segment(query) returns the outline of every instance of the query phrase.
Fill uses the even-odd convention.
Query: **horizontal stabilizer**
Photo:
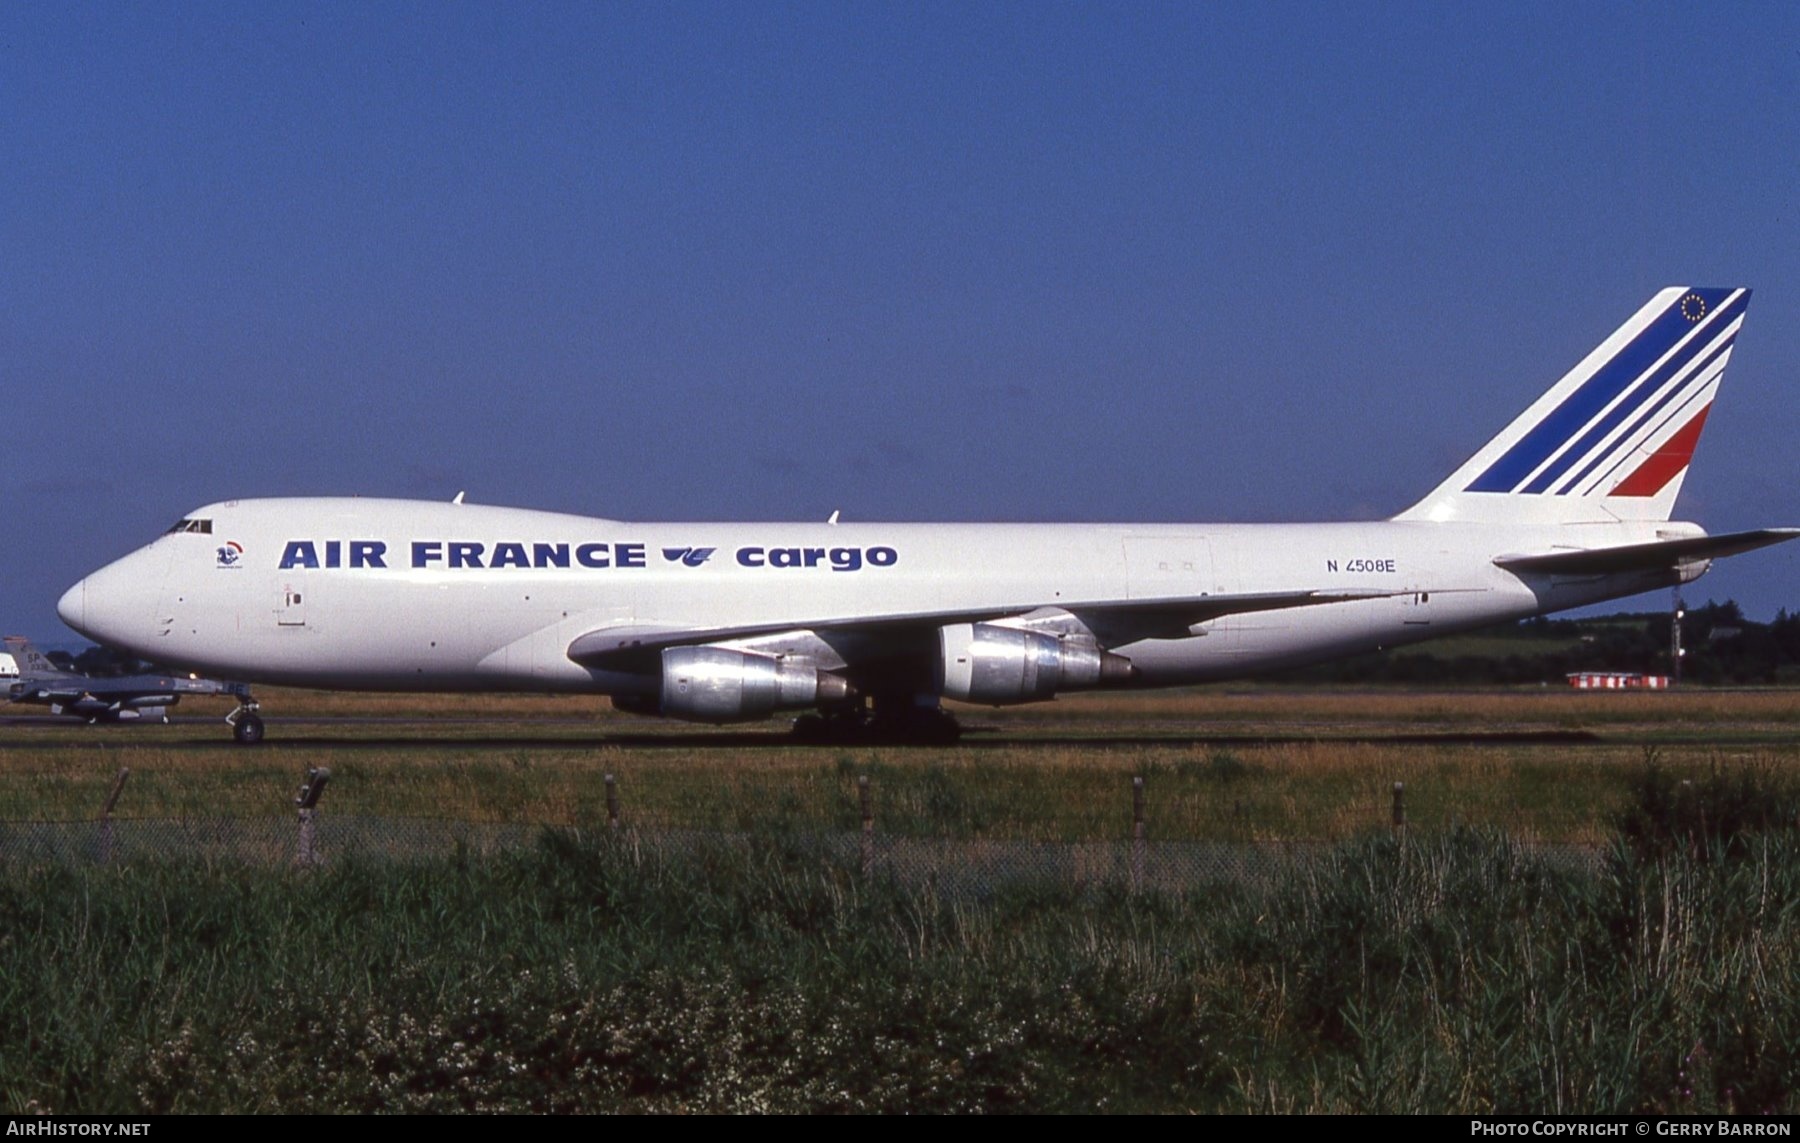
[[[568,659],[589,668],[625,671],[657,670],[662,649],[743,639],[792,631],[876,633],[908,629],[926,629],[954,623],[987,622],[1026,614],[1041,609],[1037,603],[989,608],[905,614],[792,619],[760,624],[703,628],[679,628],[666,625],[639,625],[602,628],[576,638],[568,648]],[[1133,631],[1135,639],[1185,636],[1189,627],[1228,615],[1383,598],[1402,593],[1379,590],[1343,590],[1339,589],[1207,595],[1146,599],[1059,603],[1057,607],[1077,615],[1104,618],[1110,627]]]
[[[1704,536],[1596,549],[1570,549],[1498,556],[1492,562],[1510,571],[1573,575],[1599,575],[1673,568],[1680,564],[1720,558],[1754,550],[1800,537],[1800,528],[1769,528],[1711,536]]]

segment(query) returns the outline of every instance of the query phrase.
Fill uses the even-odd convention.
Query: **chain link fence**
[[[1126,885],[1172,889],[1213,881],[1266,882],[1329,848],[1324,843],[1066,842],[903,837],[846,833],[787,836],[625,828],[613,832],[621,845],[645,855],[695,853],[706,847],[780,846],[812,853],[824,862],[868,874],[931,883],[948,893],[965,895],[1003,884],[1045,882],[1066,885]],[[546,830],[566,827],[411,818],[377,818],[319,813],[308,837],[293,818],[234,818],[0,823],[0,863],[108,864],[147,861],[235,862],[256,865],[319,865],[342,861],[398,861],[438,859],[456,854],[486,856],[535,845]]]
[[[825,829],[797,825],[749,831],[648,826],[623,821],[617,790],[607,778],[606,820],[583,826],[329,813],[319,805],[330,772],[312,769],[292,812],[283,815],[146,819],[111,816],[127,775],[121,771],[98,821],[0,821],[0,864],[107,864],[152,861],[230,862],[264,866],[313,866],[344,861],[367,862],[433,860],[455,855],[482,857],[534,846],[548,829],[601,832],[639,855],[681,855],[712,849],[774,846],[803,851],[832,866],[934,887],[949,895],[976,895],[1002,886],[1032,883],[1179,890],[1220,882],[1245,885],[1270,885],[1331,850],[1329,842],[1166,840],[1149,837],[1143,782],[1134,780],[1129,833],[1116,839],[1074,841],[927,835],[918,830],[883,832],[867,779],[857,782],[858,829]],[[1593,868],[1602,860],[1601,850],[1590,846],[1544,844],[1533,850],[1571,865]],[[1402,787],[1396,785],[1386,827],[1404,836],[1407,826]]]
[[[527,823],[491,823],[412,818],[380,818],[316,813],[310,839],[294,816],[253,818],[120,819],[68,822],[0,822],[0,862],[75,863],[118,863],[149,860],[229,861],[256,864],[317,864],[332,860],[409,860],[439,858],[459,852],[486,855],[534,844],[546,827]]]

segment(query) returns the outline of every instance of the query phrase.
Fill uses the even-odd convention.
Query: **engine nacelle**
[[[1047,700],[1059,691],[1089,689],[1126,681],[1133,671],[1128,659],[1100,648],[1092,639],[1078,636],[1062,636],[983,623],[946,625],[939,630],[940,652],[937,668],[939,694],[959,700],[994,705]]]
[[[662,682],[659,713],[668,717],[715,723],[760,719],[780,709],[797,709],[844,700],[851,694],[847,682],[808,663],[758,653],[713,646],[685,646],[665,649],[662,654]]]

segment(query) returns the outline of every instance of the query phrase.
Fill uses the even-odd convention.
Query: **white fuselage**
[[[1395,645],[1670,585],[1672,572],[1573,577],[1515,574],[1491,562],[1504,553],[1646,542],[1695,527],[1662,523],[1559,525],[1409,521],[1330,524],[1115,525],[632,523],[499,507],[367,499],[230,500],[196,511],[209,530],[174,532],[90,575],[65,595],[58,610],[73,628],[147,659],[247,681],[328,687],[455,691],[508,689],[604,693],[642,692],[644,679],[573,662],[568,649],[583,634],[610,629],[853,628],[860,619],[990,610],[999,615],[1085,602],[1322,589],[1386,593],[1377,598],[1228,616],[1112,649],[1131,660],[1137,685],[1164,686],[1228,678]]]

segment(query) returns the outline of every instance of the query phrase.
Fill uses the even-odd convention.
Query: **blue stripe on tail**
[[[1731,348],[1736,339],[1733,334],[1714,345],[1684,383],[1672,389],[1643,412],[1619,439],[1622,443],[1636,439],[1641,430],[1663,409],[1673,400],[1696,391],[1695,382],[1706,376],[1714,362]],[[1581,484],[1602,464],[1617,453],[1615,449],[1594,458],[1558,492],[1567,494]]]
[[[1534,427],[1465,489],[1471,492],[1510,492],[1688,334],[1704,316],[1713,314],[1733,291],[1729,289],[1694,289],[1679,298]],[[1746,298],[1741,296],[1734,310],[1741,308]]]
[[[1719,312],[1709,324],[1709,334],[1692,340],[1654,372],[1644,383],[1607,413],[1572,447],[1567,450],[1528,484],[1522,491],[1534,494],[1544,492],[1597,445],[1608,433],[1645,404],[1672,378],[1683,371],[1707,350],[1710,339],[1729,326],[1745,308],[1746,300],[1742,297]]]

